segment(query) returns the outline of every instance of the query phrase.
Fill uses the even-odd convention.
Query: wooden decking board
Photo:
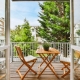
[[[42,73],[44,74],[42,75],[47,75],[48,74],[53,75],[53,73],[49,71],[48,72],[46,71]],[[59,74],[57,75],[60,75],[64,73],[60,71],[55,73]],[[10,72],[10,75],[15,74],[17,73],[14,72]],[[21,72],[23,74],[26,72]],[[32,73],[27,73],[30,74],[34,74]]]
[[[35,73],[29,72],[24,79],[25,80],[66,80],[70,80],[70,75],[68,75],[64,78],[61,78],[61,76],[63,73],[64,72],[60,69],[63,67],[63,64],[59,63],[53,63],[56,73],[56,75],[57,73],[60,78],[61,79],[57,79],[55,75],[53,74],[49,68],[46,69],[40,77],[39,79],[37,77],[38,75],[33,74]],[[20,78],[18,74],[19,73],[16,73],[17,68],[23,63],[20,62],[12,62],[10,65],[10,80],[20,80]],[[33,68],[37,73],[38,71],[38,67],[40,63],[36,63],[33,67]],[[24,74],[25,72],[25,70],[27,70],[26,66],[25,66],[21,69],[21,73]],[[42,68],[46,65],[44,64]]]
[[[56,73],[60,78],[61,79],[57,79],[55,75],[54,75],[48,67],[43,73],[39,79],[37,77],[37,75],[36,75],[31,72],[28,73],[24,79],[24,80],[70,80],[70,75],[68,75],[64,78],[61,78],[62,73],[63,75],[63,70],[60,69],[64,66],[63,65],[62,63],[53,63],[53,65],[55,69]],[[16,73],[17,68],[23,63],[20,62],[12,62],[10,65],[10,80],[20,80],[20,78],[18,74],[19,73]],[[33,67],[33,68],[37,73],[38,71],[38,67],[40,63],[36,63]],[[74,80],[80,80],[80,69],[79,67],[76,71],[78,77],[79,78]],[[26,73],[25,72],[25,70],[27,70],[26,66],[24,66],[21,71],[22,74]],[[44,64],[42,68],[46,65]]]
[[[69,80],[67,79],[61,79],[53,78],[49,79],[48,77],[48,79],[42,78],[39,79],[35,78],[24,78],[24,80]],[[20,78],[10,78],[10,80],[20,80]]]

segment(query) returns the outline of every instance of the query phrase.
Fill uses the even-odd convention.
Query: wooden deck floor
[[[53,74],[49,68],[46,69],[40,77],[41,78],[37,78],[38,74],[36,75],[31,72],[28,73],[24,79],[25,80],[70,80],[70,75],[68,75],[64,78],[61,78],[61,76],[63,73],[64,72],[60,69],[63,67],[63,64],[59,63],[53,63],[56,73],[59,77],[59,79]],[[18,74],[19,73],[16,73],[17,68],[21,65],[21,62],[12,62],[10,65],[10,80],[20,80],[20,78]],[[38,71],[38,67],[40,63],[36,63],[33,67],[33,68],[37,73]],[[21,71],[22,71],[22,74],[24,74],[27,69],[26,66],[24,66]],[[44,63],[43,68],[45,65]]]

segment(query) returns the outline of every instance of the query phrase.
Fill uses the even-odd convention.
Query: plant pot
[[[47,51],[49,50],[49,47],[44,47],[44,50]]]
[[[47,51],[49,50],[50,44],[48,42],[44,42],[43,45],[44,50]]]

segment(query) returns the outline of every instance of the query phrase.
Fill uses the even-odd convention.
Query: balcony
[[[38,67],[39,65],[42,60],[35,52],[37,48],[39,45],[38,43],[34,42],[12,42],[11,45],[11,53],[10,62],[11,60],[10,67],[10,80],[14,80],[15,79],[19,80],[20,78],[18,74],[16,72],[17,68],[21,65],[21,63],[17,55],[17,52],[15,50],[15,45],[17,45],[21,46],[22,50],[23,50],[24,56],[31,55],[36,56],[38,60],[37,61],[35,65],[33,66],[34,70],[38,73]],[[60,54],[64,54],[62,55],[67,56],[70,54],[69,51],[70,47],[69,49],[70,45],[67,41],[67,43],[65,42],[52,42],[50,43],[51,47],[58,49],[60,52]],[[61,78],[62,73],[63,75],[63,70],[60,69],[64,66],[62,65],[64,64],[60,63],[60,56],[57,56],[54,60],[52,64],[54,65],[55,69],[55,70],[57,74],[60,78],[61,80],[64,78]],[[45,79],[50,80],[48,79],[53,80],[53,79],[58,80],[58,78],[53,74],[49,68],[47,68],[43,73],[39,79],[40,79],[43,80],[43,79],[47,80]],[[26,78],[24,80],[28,79],[31,80],[35,79],[36,80],[38,79],[37,77],[38,75],[31,74],[30,71],[27,76],[26,74]],[[70,80],[70,75],[69,75],[65,77],[64,80]],[[23,75],[25,72],[26,66],[25,68],[25,65],[22,71]]]
[[[38,43],[34,42],[12,42],[10,48],[11,48],[10,51],[11,49],[10,56],[10,80],[16,80],[14,79],[20,80],[20,78],[18,74],[16,72],[17,68],[21,65],[21,62],[18,57],[17,53],[15,49],[15,45],[17,45],[21,46],[22,50],[23,50],[24,56],[26,56],[30,54],[31,55],[36,56],[38,60],[37,61],[35,65],[33,67],[36,72],[38,72],[38,67],[40,63],[42,60],[35,52],[37,48],[39,45]],[[65,57],[69,55],[70,55],[70,43],[66,42],[52,42],[50,43],[51,47],[58,49],[60,52],[60,54],[64,55]],[[59,55],[53,60],[52,64],[53,64],[57,75],[59,76],[60,80],[70,80],[70,74],[63,78],[61,78],[61,75],[64,73],[63,70],[60,69],[64,66],[62,65],[64,64],[60,63],[60,56]],[[49,68],[47,68],[43,73],[39,79],[41,80],[45,79],[43,80],[50,80],[48,79],[52,80],[55,79],[53,80],[58,80],[58,78],[53,74]],[[29,71],[28,76],[27,74],[24,80],[28,80],[26,79],[30,80],[34,80],[32,79],[37,80],[38,80],[37,75],[35,75],[30,72]],[[22,74],[24,74],[26,69],[25,65],[24,68],[20,71],[22,71]],[[4,72],[0,73],[1,74]],[[79,68],[78,70],[80,70]],[[79,75],[78,76],[79,78]]]

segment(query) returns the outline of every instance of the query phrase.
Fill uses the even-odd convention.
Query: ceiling
[[[71,1],[69,0],[11,0],[14,1]]]

